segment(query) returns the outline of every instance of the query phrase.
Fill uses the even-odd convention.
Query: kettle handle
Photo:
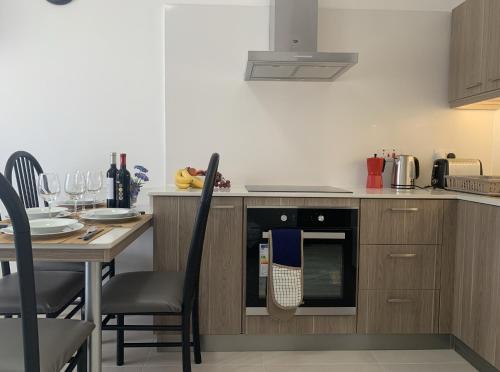
[[[420,174],[420,169],[419,162],[418,158],[415,157],[414,159],[415,165],[415,179],[418,179]]]

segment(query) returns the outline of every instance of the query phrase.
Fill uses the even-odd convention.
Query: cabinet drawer
[[[358,313],[358,333],[381,334],[429,334],[436,333],[438,324],[437,318],[438,310],[439,291],[431,290],[359,290]]]
[[[433,245],[441,243],[442,235],[442,224],[443,204],[443,200],[414,200],[410,199],[406,200],[382,200],[366,199],[361,201],[360,244],[424,244]]]
[[[360,250],[359,281],[360,289],[439,289],[439,254],[440,246],[430,245],[361,245]]]

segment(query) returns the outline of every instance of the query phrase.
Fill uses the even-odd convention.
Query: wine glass
[[[51,209],[52,208],[52,204],[57,198],[60,192],[60,183],[58,175],[53,173],[43,173],[39,175],[38,182],[38,190],[43,200],[48,204],[49,212],[49,218],[53,217],[52,216]]]
[[[87,191],[92,197],[93,205],[93,209],[97,208],[96,207],[96,196],[98,192],[102,189],[103,183],[103,177],[102,172],[98,171],[94,172],[95,171],[88,171],[86,177],[86,183]]]
[[[65,187],[65,192],[69,195],[70,199],[74,201],[74,214],[77,215],[77,205],[78,201],[84,194],[86,190],[86,185],[85,178],[84,174],[80,171],[76,171],[74,172],[66,174]]]

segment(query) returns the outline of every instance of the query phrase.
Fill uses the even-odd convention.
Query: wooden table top
[[[153,223],[153,215],[147,214],[126,222],[112,222],[108,223],[80,220],[86,226],[81,230],[65,236],[54,238],[32,238],[33,254],[33,259],[40,261],[92,262],[108,262],[112,260],[128,246],[148,229]],[[15,261],[15,253],[13,237],[5,234],[0,234],[0,261]],[[104,230],[97,234],[92,239],[85,241],[80,238],[90,226],[96,226]]]

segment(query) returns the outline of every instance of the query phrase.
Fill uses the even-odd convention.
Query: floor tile
[[[440,363],[442,364],[382,364],[383,371],[386,372],[473,372],[478,371],[469,364],[453,363],[446,364]]]
[[[352,363],[350,364],[340,364],[318,365],[303,365],[297,366],[283,365],[265,365],[265,372],[384,372],[384,370],[378,365],[374,363],[366,363],[362,364]]]
[[[287,351],[283,352],[267,352],[263,353],[263,357],[264,365],[305,365],[353,363],[374,363],[376,361],[370,351]]]
[[[266,372],[263,366],[246,366],[224,365],[196,365],[192,364],[192,372]],[[182,372],[182,366],[145,366],[141,372]]]
[[[142,372],[142,367],[138,366],[134,367],[128,366],[119,366],[121,367],[116,366],[112,367],[113,366],[103,366],[102,371],[103,372]]]
[[[388,364],[393,363],[405,364],[418,363],[467,363],[459,354],[452,350],[378,350],[372,352],[374,356],[379,363],[384,363]]]
[[[242,366],[245,365],[249,366],[254,365],[263,365],[262,353],[258,352],[203,352],[202,357],[203,365],[238,365]],[[148,359],[145,365],[182,365],[182,356],[181,352],[159,352],[153,350]]]

